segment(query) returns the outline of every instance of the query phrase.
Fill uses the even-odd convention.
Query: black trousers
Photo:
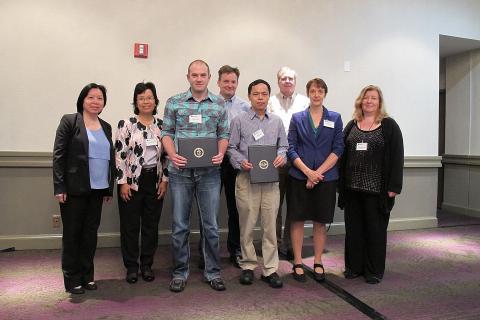
[[[121,199],[120,194],[118,197],[118,202],[120,217],[120,226],[121,250],[124,264],[128,273],[137,272],[140,266],[140,270],[153,266],[153,260],[158,244],[158,226],[163,205],[163,199],[158,200],[156,184],[158,178],[155,171],[149,172],[142,170],[139,180],[139,186],[138,191],[131,190],[132,195],[131,199],[126,202]],[[139,234],[140,236],[140,245],[139,242]]]
[[[289,160],[286,165],[280,168],[279,169],[279,179],[280,201],[279,206],[276,223],[277,242],[279,245],[279,247],[283,247],[283,249],[291,249],[290,226],[290,220],[289,214],[287,209],[283,231],[283,237],[282,234],[282,230],[283,220],[282,222],[283,203],[285,196],[287,192],[288,178],[288,173],[291,165]]]
[[[236,205],[235,189],[236,177],[237,173],[230,163],[228,156],[225,156],[222,163],[221,168],[221,172],[222,184],[225,189],[225,194],[227,206],[228,216],[228,227],[227,248],[231,256],[237,256],[241,255],[240,240],[239,218],[238,211]]]
[[[65,289],[68,290],[81,285],[94,281],[94,259],[97,243],[97,233],[100,223],[104,192],[106,190],[93,190],[89,195],[77,196],[67,194],[67,199],[66,203],[60,205],[63,228],[62,243],[62,267]]]
[[[345,205],[345,226],[346,230],[345,247],[345,267],[353,272],[370,276],[376,276],[382,279],[385,269],[387,234],[387,229],[389,221],[390,213],[382,207],[379,195],[370,194],[362,192],[349,191],[348,200]]]

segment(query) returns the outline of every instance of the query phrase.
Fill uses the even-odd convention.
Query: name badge
[[[202,123],[202,118],[201,114],[197,114],[195,115],[190,115],[189,118],[189,123],[193,123],[200,124]]]
[[[334,128],[334,122],[329,120],[324,120],[324,126],[330,128]]]
[[[255,141],[257,141],[264,136],[264,134],[262,130],[260,129],[258,130],[253,133],[253,138],[254,136]]]
[[[368,147],[368,143],[360,142],[362,143],[357,143],[356,146],[356,150],[359,151],[366,151]]]
[[[157,146],[157,139],[155,138],[148,138],[144,141],[146,141],[146,146]]]

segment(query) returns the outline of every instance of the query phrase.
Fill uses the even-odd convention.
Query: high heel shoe
[[[306,282],[306,276],[304,272],[301,274],[296,272],[296,269],[300,269],[304,270],[303,268],[303,264],[294,264],[293,268],[293,274],[292,274],[294,279],[299,282]]]

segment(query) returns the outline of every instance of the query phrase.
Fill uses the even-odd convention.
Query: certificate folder
[[[209,167],[214,166],[212,163],[212,157],[218,154],[218,149],[217,138],[178,138],[178,154],[186,158],[187,162],[185,168],[190,168]]]
[[[277,146],[273,145],[252,145],[248,147],[248,152],[249,162],[252,163],[253,167],[250,171],[250,182],[253,183],[278,182],[279,180],[278,170],[274,167],[273,162],[277,155]]]

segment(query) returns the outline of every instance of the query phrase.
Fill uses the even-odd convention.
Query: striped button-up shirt
[[[278,116],[271,114],[267,112],[262,120],[251,108],[249,111],[241,114],[233,119],[230,128],[230,138],[227,153],[229,156],[231,164],[236,169],[240,169],[243,161],[248,158],[248,145],[277,145],[277,154],[286,157],[288,146],[287,138],[282,121]],[[255,140],[254,133],[262,129],[263,136]]]

